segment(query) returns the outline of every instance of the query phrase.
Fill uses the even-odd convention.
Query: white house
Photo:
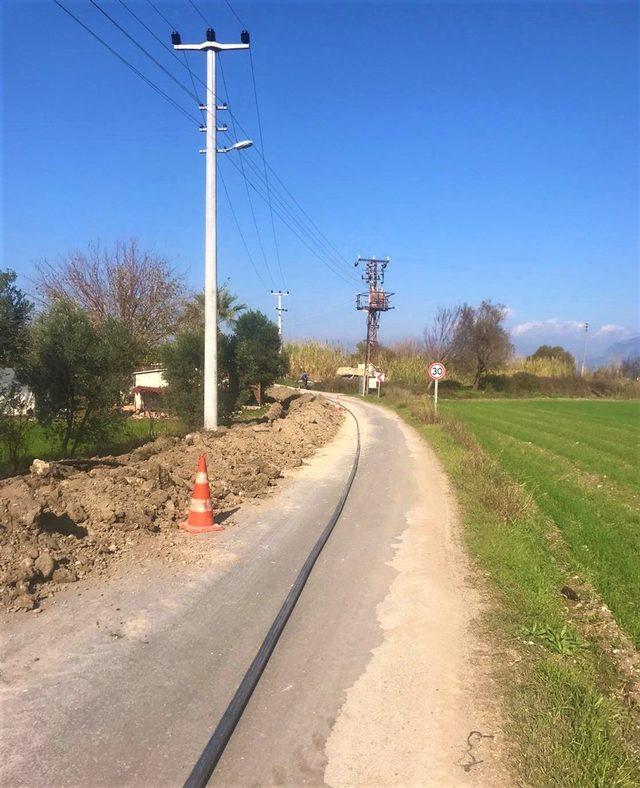
[[[32,414],[35,408],[35,397],[28,387],[17,382],[14,368],[0,368],[0,404],[4,404],[8,396],[12,398],[11,415],[27,415]]]
[[[160,367],[154,367],[134,372],[134,385],[132,392],[134,399],[135,413],[146,413],[160,410],[159,401],[159,394],[162,388],[166,387],[167,383],[164,374],[164,370]]]

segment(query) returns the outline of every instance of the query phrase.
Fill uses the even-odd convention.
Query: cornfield
[[[289,360],[289,375],[296,380],[304,369],[312,380],[326,380],[334,377],[339,366],[350,366],[352,362],[352,356],[339,346],[313,341],[301,343],[290,342],[285,344],[284,350]]]

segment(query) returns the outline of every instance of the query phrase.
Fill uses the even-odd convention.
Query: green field
[[[419,431],[439,456],[454,488],[460,509],[464,539],[487,607],[481,625],[495,654],[495,678],[504,699],[505,732],[516,785],[580,788],[629,788],[640,785],[640,711],[629,690],[634,680],[614,660],[615,653],[633,654],[626,634],[638,644],[640,637],[640,580],[638,460],[640,402],[629,401],[521,399],[442,401],[437,424],[428,399],[399,391],[383,400]],[[603,601],[611,609],[623,633],[601,625]],[[560,592],[566,584],[579,592],[580,602],[569,602]]]
[[[568,547],[572,568],[581,578],[589,581],[612,611],[621,626],[640,646],[640,403],[633,401],[530,401],[451,402],[444,405],[443,412],[463,422],[486,451],[498,459],[505,471],[531,493],[540,511],[555,523]]]

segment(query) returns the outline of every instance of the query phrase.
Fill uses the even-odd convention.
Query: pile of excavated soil
[[[203,452],[207,459],[213,508],[219,512],[231,512],[246,500],[265,496],[285,469],[294,467],[334,436],[343,420],[342,412],[319,395],[275,388],[270,391],[274,401],[263,423],[241,424],[213,433],[196,433],[181,439],[162,437],[125,455],[64,463],[34,462],[30,474],[0,481],[0,606],[10,610],[29,610],[57,590],[88,575],[102,575],[121,556],[158,554],[174,560],[178,524],[186,519],[198,458]]]

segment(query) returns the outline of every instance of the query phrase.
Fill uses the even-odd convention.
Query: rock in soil
[[[52,463],[35,460],[28,475],[0,480],[0,607],[11,610],[32,610],[40,599],[87,576],[102,575],[124,555],[139,561],[151,555],[174,561],[176,554],[175,540],[178,524],[184,520],[189,506],[199,454],[206,453],[214,509],[227,512],[247,500],[268,495],[285,469],[296,467],[334,436],[343,420],[343,413],[318,395],[275,386],[266,392],[272,403],[265,424],[238,424],[212,432],[191,433],[187,439],[162,437],[121,456]]]

